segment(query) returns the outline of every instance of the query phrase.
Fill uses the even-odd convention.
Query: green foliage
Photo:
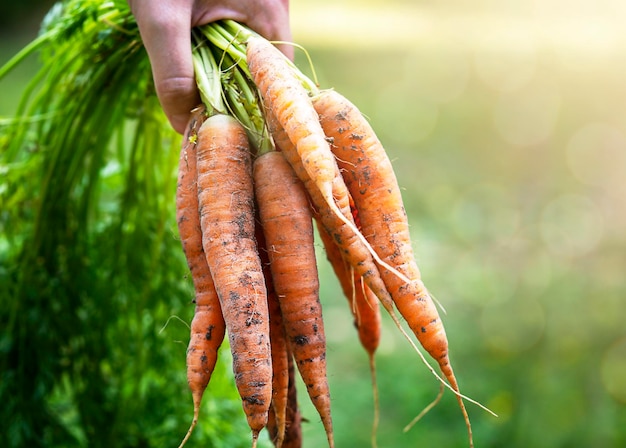
[[[154,95],[148,60],[125,2],[70,1],[57,5],[46,18],[40,36],[1,70],[2,75],[40,49],[41,67],[26,88],[15,119],[3,121],[0,169],[2,173],[0,228],[0,321],[4,322],[0,339],[1,446],[175,446],[182,438],[191,419],[191,399],[186,384],[184,359],[193,294],[174,221],[174,200],[179,138],[169,127]],[[200,428],[196,439],[212,446],[222,446],[220,440],[230,439],[228,446],[247,446],[248,433],[225,369],[215,374],[215,392],[207,402],[213,409],[211,431]]]

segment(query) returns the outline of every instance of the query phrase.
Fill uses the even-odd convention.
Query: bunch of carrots
[[[442,385],[437,400],[447,385],[457,395],[472,446],[472,432],[463,399],[479,404],[461,394],[449,360],[446,334],[433,299],[422,282],[412,249],[405,209],[392,165],[376,134],[356,106],[335,90],[321,90],[272,44],[243,25],[231,21],[221,21],[193,30],[193,56],[202,104],[194,110],[183,139],[180,155],[176,203],[178,228],[195,289],[195,308],[187,354],[187,374],[194,405],[193,421],[181,445],[187,441],[197,423],[202,395],[210,380],[225,334],[232,352],[234,376],[255,447],[261,430],[267,428],[276,447],[301,447],[301,421],[295,387],[296,370],[300,376],[324,426],[330,448],[334,446],[329,387],[326,372],[326,344],[313,235],[318,235],[350,306],[361,343],[369,355],[373,384],[375,380],[374,355],[380,339],[380,304],[424,360],[421,354],[399,320],[404,319],[421,345],[438,364],[447,382],[425,361]],[[372,442],[375,446],[376,414]]]

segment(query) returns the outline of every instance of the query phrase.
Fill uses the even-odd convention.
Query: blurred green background
[[[562,0],[497,2],[489,0],[412,1],[292,0],[293,38],[310,52],[320,84],[341,91],[367,114],[392,158],[404,196],[423,280],[448,312],[443,316],[451,346],[451,358],[463,392],[498,413],[498,419],[468,403],[476,447],[626,447],[626,440],[626,126],[626,5],[616,0],[569,2]],[[116,420],[119,438],[110,446],[167,446],[177,443],[190,421],[191,405],[184,378],[185,325],[174,319],[161,331],[170,315],[190,320],[189,283],[183,265],[177,273],[182,287],[170,291],[166,301],[153,296],[152,305],[116,325],[141,325],[151,346],[141,366],[124,374],[147,375],[140,400],[124,403],[137,413]],[[386,317],[377,362],[381,404],[379,447],[467,447],[465,427],[454,396],[448,391],[440,404],[406,434],[402,428],[435,397],[439,385]],[[368,446],[373,411],[367,357],[358,344],[345,301],[320,250],[320,267],[328,343],[328,360],[337,446]],[[227,369],[228,352],[221,352],[224,362],[204,407],[195,446],[247,446],[247,434]],[[38,13],[17,11],[1,28],[0,65],[36,35],[38,22],[50,3],[44,3]],[[0,83],[0,116],[10,116],[37,62],[31,59]],[[96,443],[80,430],[68,385],[56,387],[48,403],[83,446]],[[314,410],[302,394],[305,447],[324,447],[325,437]],[[298,63],[306,72],[307,61],[299,52]],[[213,417],[233,424],[212,425]],[[235,438],[216,443],[224,433]],[[109,371],[111,384],[122,381]]]

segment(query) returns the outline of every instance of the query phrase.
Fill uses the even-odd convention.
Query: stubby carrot
[[[287,335],[297,366],[311,400],[319,414],[327,434],[329,446],[333,447],[334,443],[330,404],[330,394],[326,370],[326,343],[319,292],[319,284],[314,243],[312,216],[306,191],[281,152],[271,151],[257,157],[254,166],[255,191],[258,204],[260,221],[265,237],[274,287],[278,298]]]
[[[204,120],[204,108],[198,108],[193,113],[184,135],[180,154],[176,198],[176,211],[177,223],[183,249],[192,278],[195,292],[194,300],[195,304],[194,316],[191,323],[190,340],[188,346],[186,359],[188,384],[192,392],[193,406],[193,419],[190,427],[180,446],[184,445],[191,435],[198,421],[201,400],[216,365],[218,352],[224,338],[225,326],[218,298],[202,246],[202,234],[200,223],[197,189],[196,146],[197,131]]]
[[[201,226],[203,234],[202,243],[218,295],[227,329],[233,360],[233,369],[237,386],[252,434],[255,447],[259,433],[266,426],[271,398],[272,371],[271,362],[267,294],[264,277],[255,239],[254,206],[254,196],[251,169],[251,156],[246,131],[233,117],[219,114],[208,118],[199,129],[197,148],[198,192]]]

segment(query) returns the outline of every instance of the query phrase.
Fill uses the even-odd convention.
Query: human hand
[[[191,49],[191,28],[222,19],[231,19],[245,24],[269,40],[291,41],[289,19],[288,0],[128,0],[132,12],[137,22],[142,39],[150,60],[157,94],[163,109],[173,128],[179,133],[183,133],[192,109],[199,104],[200,99],[195,80]],[[289,45],[278,46],[288,57],[293,58],[293,47]]]

